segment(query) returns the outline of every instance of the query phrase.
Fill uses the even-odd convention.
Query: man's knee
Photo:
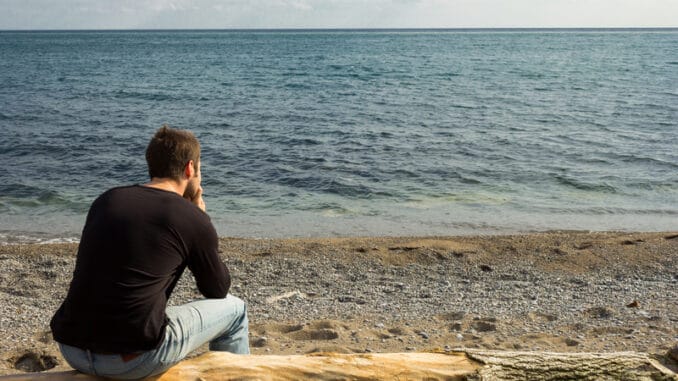
[[[228,308],[235,312],[235,313],[239,318],[239,320],[244,320],[244,323],[247,324],[247,307],[245,302],[241,299],[235,296],[228,294],[225,300],[226,300]]]
[[[225,300],[230,304],[234,304],[232,305],[238,310],[245,312],[246,310],[246,304],[243,300],[238,297],[231,295],[233,294],[228,294]]]

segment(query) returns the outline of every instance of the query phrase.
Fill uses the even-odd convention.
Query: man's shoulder
[[[174,208],[178,207],[183,208],[185,203],[183,198],[171,192],[156,189],[136,184],[114,187],[109,189],[104,192],[95,200],[94,204],[102,203],[107,204],[113,203],[114,205],[129,204],[128,206],[143,207],[151,207],[154,205],[170,206]]]
[[[105,195],[118,193],[123,192],[135,191],[137,188],[141,188],[141,186],[137,184],[132,184],[130,185],[126,185],[118,186],[110,188],[102,193],[101,195],[103,196]]]
[[[192,203],[183,198],[178,194],[168,191],[135,184],[111,188],[100,195],[94,203],[96,205],[107,205],[121,212],[123,210],[135,210],[136,212],[151,213],[164,216],[168,223],[175,225],[202,225],[211,226],[211,220],[208,215]]]

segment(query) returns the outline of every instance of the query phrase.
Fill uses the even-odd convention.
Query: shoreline
[[[248,301],[252,354],[296,354],[316,351],[355,352],[403,352],[462,347],[471,348],[561,352],[630,351],[664,354],[678,342],[678,232],[602,232],[558,231],[507,235],[292,238],[285,239],[220,237],[220,253],[233,275],[232,293]],[[66,369],[49,331],[48,322],[66,293],[74,264],[77,243],[0,245],[0,323],[0,365],[0,374],[21,373],[19,361],[32,355],[59,370]],[[169,303],[180,304],[199,297],[189,272],[185,272]]]
[[[430,239],[455,237],[462,238],[484,238],[514,236],[527,236],[547,234],[662,234],[670,235],[678,233],[668,230],[612,229],[608,230],[555,228],[551,229],[515,229],[489,228],[473,230],[469,228],[468,230],[454,232],[454,234],[441,234],[437,233],[425,234],[368,234],[362,235],[346,233],[325,235],[312,233],[283,236],[249,235],[227,235],[219,234],[219,241],[238,240],[274,240],[278,241],[299,240],[366,239],[384,239],[415,238]],[[71,234],[61,234],[42,232],[32,232],[0,230],[0,246],[27,245],[50,245],[73,244],[78,245],[80,241],[79,235]]]

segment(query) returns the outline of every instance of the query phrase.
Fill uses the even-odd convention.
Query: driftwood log
[[[462,350],[446,353],[413,353],[347,354],[325,353],[302,355],[261,355],[241,356],[220,352],[211,352],[180,363],[161,375],[150,379],[156,381],[197,380],[211,381],[232,380],[444,380],[476,380],[480,381],[521,380],[678,380],[676,374],[646,354],[631,352],[603,353],[561,353]],[[0,380],[95,380],[99,378],[84,375],[74,371],[37,373],[0,377]]]

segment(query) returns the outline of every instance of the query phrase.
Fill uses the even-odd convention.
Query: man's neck
[[[186,184],[182,183],[170,178],[152,178],[150,182],[143,184],[143,186],[172,192],[176,193],[182,197],[186,188]]]

